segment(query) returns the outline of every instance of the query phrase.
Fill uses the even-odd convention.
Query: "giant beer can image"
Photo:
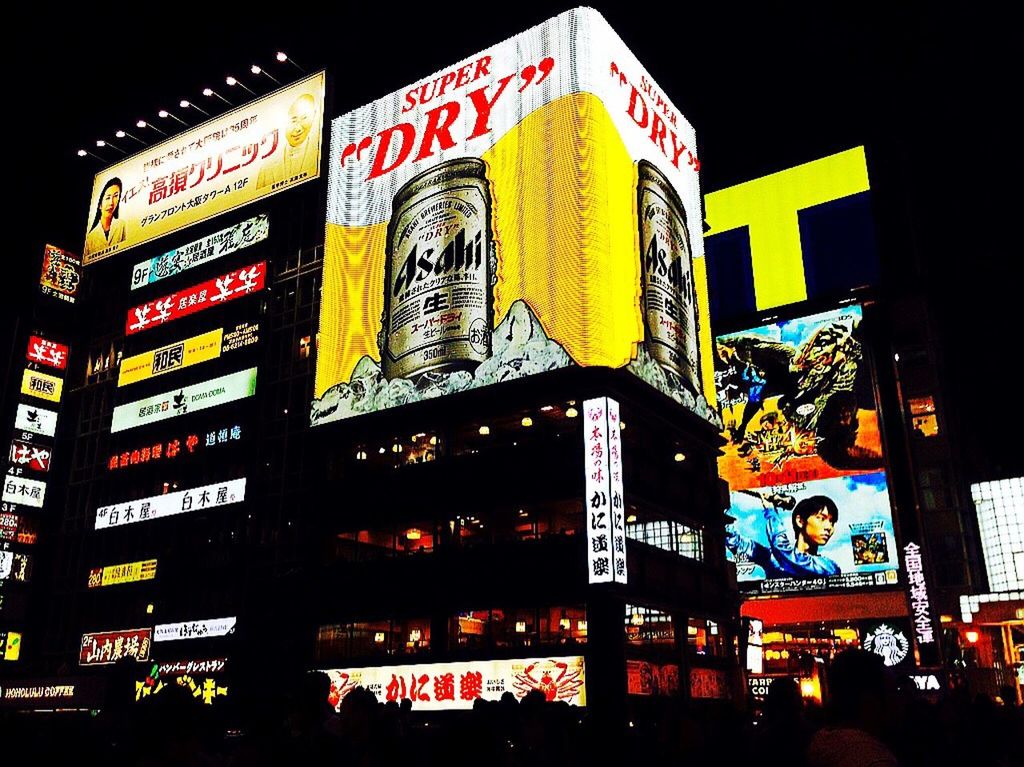
[[[459,370],[472,371],[491,355],[496,273],[496,254],[491,222],[491,194],[484,161],[474,157],[445,161],[409,179],[395,194],[387,234],[382,325],[378,341],[384,378],[417,378],[425,373],[443,374]]]
[[[650,162],[641,159],[638,163],[637,204],[642,283],[642,307],[647,351],[661,367],[678,378],[695,395],[701,394],[698,316],[693,275],[691,249],[684,208],[676,191],[664,175]]]

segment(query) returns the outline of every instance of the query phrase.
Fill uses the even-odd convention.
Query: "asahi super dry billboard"
[[[332,124],[326,236],[316,382],[310,422],[317,424],[574,365],[626,368],[705,418],[718,420],[704,396],[712,397],[710,337],[706,314],[698,170],[693,129],[598,13],[589,9],[575,9],[335,120]]]

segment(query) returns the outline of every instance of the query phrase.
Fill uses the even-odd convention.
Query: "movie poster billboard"
[[[860,336],[861,306],[850,307],[790,320],[716,338],[715,380],[727,441],[719,466],[720,473],[733,491],[877,471],[884,469],[877,408],[871,373]]]
[[[626,368],[694,412],[716,423],[719,417],[704,398],[714,396],[704,271],[696,141],[692,127],[597,12],[574,9],[332,121],[326,238],[312,424],[319,424],[576,365]]]
[[[813,591],[896,584],[899,564],[885,472],[874,472],[773,487],[732,491],[729,513],[736,521],[726,528],[727,557],[735,563],[741,588],[766,594]]]
[[[153,145],[95,175],[87,218],[83,259],[86,266],[136,246],[319,177],[325,74],[320,72]]]

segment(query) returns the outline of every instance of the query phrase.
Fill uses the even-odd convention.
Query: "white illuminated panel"
[[[97,510],[95,529],[102,529],[156,519],[186,513],[202,511],[244,501],[245,495],[246,478],[241,478],[224,482],[102,507]]]
[[[627,582],[625,546],[626,541],[622,476],[621,442],[618,403],[606,397],[585,400],[583,407],[585,489],[584,501],[586,510],[588,571],[588,583]]]
[[[1019,589],[1024,589],[1024,476],[991,482],[976,483],[971,486],[972,496],[975,504],[990,590],[995,592]]]
[[[153,640],[154,642],[215,637],[225,636],[234,632],[237,619],[235,616],[216,619],[201,620],[155,625]]]

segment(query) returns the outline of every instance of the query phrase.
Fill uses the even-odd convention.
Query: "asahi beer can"
[[[679,377],[684,385],[695,395],[701,393],[698,326],[698,318],[693,278],[691,249],[684,208],[675,190],[666,177],[650,162],[641,159],[638,164],[638,218],[642,273],[642,305],[645,328],[645,343],[649,354],[665,369]]]
[[[446,161],[411,178],[396,194],[388,227],[382,329],[378,338],[383,374],[387,379],[416,377],[428,372],[446,373],[458,370],[472,371],[492,354],[493,300],[496,264],[491,223],[491,194],[484,161],[473,157]]]

